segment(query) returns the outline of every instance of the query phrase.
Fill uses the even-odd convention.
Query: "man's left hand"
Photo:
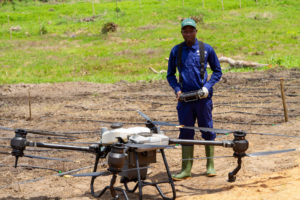
[[[209,92],[207,88],[206,87],[202,87],[202,90],[204,94],[203,94],[202,98],[207,98],[209,94]]]

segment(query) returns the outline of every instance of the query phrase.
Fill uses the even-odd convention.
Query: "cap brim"
[[[182,30],[183,28],[188,26],[192,27],[196,29],[197,28],[193,25],[187,24],[181,27]]]

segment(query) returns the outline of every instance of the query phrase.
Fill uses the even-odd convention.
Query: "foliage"
[[[104,34],[107,34],[109,32],[116,32],[117,30],[117,26],[116,24],[112,22],[107,22],[109,23],[105,23],[102,28],[101,32]]]
[[[42,35],[49,33],[48,32],[45,26],[46,25],[42,25],[40,28],[39,33]]]
[[[271,64],[271,66],[300,67],[300,0],[260,0],[256,1],[242,0],[241,9],[239,0],[224,0],[224,11],[220,0],[206,0],[202,1],[190,0],[181,1],[177,0],[125,0],[121,1],[109,0],[94,1],[70,0],[49,0],[44,2],[29,0],[16,1],[0,0],[0,84],[25,82],[29,83],[71,81],[113,82],[121,80],[134,81],[141,80],[164,79],[166,74],[154,74],[149,70],[150,66],[158,71],[167,69],[167,58],[172,47],[182,41],[180,33],[180,19],[192,16],[198,23],[198,38],[213,46],[219,56],[231,57],[235,59]],[[99,30],[108,22],[112,22],[118,25],[118,31],[101,34]],[[12,27],[20,26],[20,31],[10,31]],[[244,68],[239,70],[251,71],[251,69]],[[260,68],[264,70],[268,68]]]

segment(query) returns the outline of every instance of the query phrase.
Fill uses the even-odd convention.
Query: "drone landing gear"
[[[138,187],[139,189],[139,200],[142,200],[142,190],[144,186],[154,186],[157,190],[162,198],[165,200],[173,200],[177,197],[176,196],[175,186],[173,181],[171,175],[166,158],[165,154],[163,149],[159,149],[161,153],[167,173],[168,177],[168,181],[152,182],[147,182],[143,180],[142,179],[140,164],[139,157],[139,153],[144,151],[134,148],[130,149],[132,150],[134,154],[137,174],[137,184],[132,188],[134,189],[129,189],[127,183],[130,182],[125,179],[123,183],[125,188],[125,190],[121,188],[118,187],[114,187],[115,181],[116,183],[117,174],[119,174],[120,170],[114,170],[114,168],[109,168],[109,170],[112,174],[112,178],[109,186],[106,186],[99,194],[95,194],[94,189],[94,183],[95,179],[99,176],[94,176],[92,177],[90,187],[91,185],[91,193],[94,197],[98,198],[100,197],[109,189],[113,198],[114,199],[118,199],[119,197],[116,191],[118,191],[122,193],[126,200],[130,200],[129,199],[126,192],[130,192],[131,193],[135,192]],[[163,184],[164,183],[169,183],[172,189],[172,198],[167,197],[162,191],[159,186],[159,184]],[[104,157],[99,154],[97,154],[93,171],[96,173],[99,160],[99,159]],[[110,159],[109,162],[110,164]]]
[[[139,189],[139,200],[142,200],[142,188],[145,186],[152,186],[156,188],[160,195],[164,200],[174,200],[176,197],[175,187],[171,175],[168,165],[165,155],[164,151],[165,150],[161,149],[160,150],[164,163],[167,173],[168,177],[168,181],[152,182],[147,182],[143,180],[142,180],[139,168],[139,164],[138,153],[139,152],[135,151],[136,165],[138,169],[137,171],[138,173],[138,180],[136,184],[133,188],[134,189],[129,189],[127,183],[129,182],[125,181],[124,182],[124,186],[126,190],[126,191],[131,193],[135,192],[138,187]],[[169,183],[172,189],[172,198],[167,197],[162,191],[159,186],[159,184],[163,184],[164,183]]]
[[[242,158],[243,157],[238,157],[238,161],[236,162],[238,162],[238,166],[231,172],[228,174],[228,182],[235,182],[236,178],[236,175],[241,168]]]
[[[125,200],[129,200],[128,196],[127,195],[127,194],[124,189],[116,187],[114,187],[115,181],[116,183],[117,174],[114,173],[111,180],[110,185],[111,186],[107,186],[101,191],[99,195],[95,196],[96,197],[100,197],[105,193],[107,189],[110,189],[111,195],[113,198],[115,200],[119,199],[119,197],[117,193],[115,192],[117,191],[121,191],[125,198]]]
[[[236,175],[241,168],[242,160],[243,157],[246,156],[245,152],[248,148],[249,145],[247,140],[245,139],[246,133],[241,131],[238,131],[234,132],[233,148],[234,152],[233,156],[239,159],[237,160],[238,165],[233,171],[228,174],[228,182],[235,182],[236,178]]]

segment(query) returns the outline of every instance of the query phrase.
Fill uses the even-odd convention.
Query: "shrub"
[[[41,36],[42,35],[49,33],[48,32],[45,26],[43,24],[40,28],[39,32]]]
[[[116,32],[117,30],[118,25],[112,22],[107,22],[109,23],[104,24],[101,31],[104,35],[105,34],[109,32]]]

